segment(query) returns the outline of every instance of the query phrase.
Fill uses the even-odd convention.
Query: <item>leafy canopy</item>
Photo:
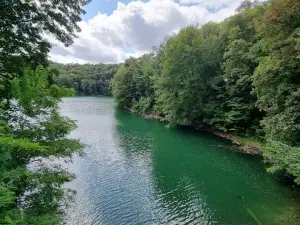
[[[75,153],[80,153],[83,145],[77,140],[68,139],[67,134],[76,127],[75,122],[65,117],[60,116],[58,104],[60,101],[61,97],[74,95],[74,90],[65,88],[61,88],[55,85],[49,85],[47,81],[48,74],[48,70],[40,66],[35,70],[26,69],[21,77],[12,79],[12,93],[13,99],[10,100],[10,108],[1,114],[7,123],[2,125],[0,136],[0,188],[2,191],[0,195],[0,224],[58,224],[60,219],[60,208],[73,191],[63,188],[63,184],[71,180],[73,176],[57,163],[54,157],[58,157],[66,160],[71,157]]]
[[[220,130],[246,136],[254,135],[267,144],[267,152],[264,156],[272,166],[271,172],[280,171],[286,173],[299,184],[299,168],[300,120],[300,0],[273,0],[262,2],[245,0],[237,10],[238,14],[232,16],[220,23],[214,23],[210,22],[201,27],[191,26],[181,29],[179,33],[165,39],[160,46],[154,49],[152,58],[145,61],[147,55],[137,59],[128,59],[117,72],[112,82],[112,91],[117,104],[134,112],[144,114],[157,114],[173,125],[204,126],[211,126]]]
[[[15,0],[1,0],[0,7],[0,31],[1,35],[0,42],[0,82],[7,90],[1,93],[1,97],[6,96],[10,77],[19,76],[23,71],[24,66],[31,66],[35,69],[38,64],[47,65],[47,55],[51,47],[48,37],[58,41],[67,46],[71,44],[76,36],[76,32],[80,32],[80,28],[77,22],[81,20],[80,16],[84,13],[83,6],[87,4],[90,0],[68,0],[64,1],[52,0],[27,0],[23,1]]]

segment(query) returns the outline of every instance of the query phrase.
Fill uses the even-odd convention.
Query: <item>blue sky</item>
[[[200,26],[210,21],[218,22],[235,13],[235,9],[238,7],[242,0],[139,0],[93,0],[90,4],[85,7],[87,13],[82,16],[83,21],[79,23],[82,31],[79,34],[73,45],[67,48],[56,42],[55,43],[50,53],[51,60],[63,63],[117,63],[122,62],[130,57],[138,57],[151,51],[153,47],[159,45],[163,39],[167,36],[178,33],[180,29],[192,24]]]
[[[117,2],[121,2],[127,5],[128,3],[132,1],[133,0],[92,0],[92,2],[90,3],[85,7],[86,13],[82,18],[86,21],[89,19],[93,18],[95,16],[100,12],[100,13],[104,13],[110,15],[117,7]],[[140,1],[146,2],[149,0],[141,0]]]

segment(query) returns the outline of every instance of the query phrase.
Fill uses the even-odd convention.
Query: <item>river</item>
[[[78,128],[70,135],[74,138],[78,138],[86,145],[84,158],[76,157],[69,168],[77,177],[69,186],[77,190],[76,201],[66,212],[65,219],[65,225],[104,225],[185,224],[210,225],[214,224],[229,225],[289,225],[300,224],[297,219],[299,211],[299,196],[293,189],[277,182],[274,176],[267,173],[261,157],[246,155],[233,150],[229,142],[209,134],[189,129],[177,128],[168,128],[164,123],[153,120],[146,120],[140,117],[115,108],[112,98],[100,97],[76,97],[64,99],[61,108],[62,114],[78,121]]]

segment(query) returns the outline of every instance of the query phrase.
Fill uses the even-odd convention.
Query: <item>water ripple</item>
[[[282,216],[283,208],[294,204],[291,200],[291,192],[284,187],[277,185],[265,171],[260,159],[248,158],[225,149],[215,147],[221,140],[208,136],[203,136],[193,133],[176,129],[167,129],[163,124],[153,121],[148,121],[121,111],[115,111],[111,98],[68,98],[63,101],[62,113],[78,121],[78,129],[72,133],[72,137],[81,139],[86,145],[85,151],[86,156],[82,158],[75,158],[74,162],[69,169],[77,175],[77,179],[67,185],[77,190],[76,201],[66,212],[65,225],[179,225],[213,225],[217,224],[226,225],[254,225],[255,221],[247,211],[248,207],[264,225],[296,225],[277,219],[277,215]],[[274,223],[275,219],[284,223]]]

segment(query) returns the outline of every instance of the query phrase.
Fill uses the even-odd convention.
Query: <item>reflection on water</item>
[[[76,158],[70,168],[78,177],[69,185],[77,191],[76,202],[66,213],[65,220],[68,225],[80,224],[84,225],[113,224],[203,224],[246,225],[261,224],[273,225],[288,224],[299,224],[295,217],[295,209],[297,196],[288,188],[277,183],[273,177],[265,172],[261,158],[244,155],[231,151],[227,142],[211,135],[185,129],[167,128],[161,122],[145,120],[137,116],[115,109],[111,98],[78,97],[65,99],[62,105],[62,113],[78,121],[78,129],[72,133],[72,137],[80,138],[87,145],[84,158]]]

